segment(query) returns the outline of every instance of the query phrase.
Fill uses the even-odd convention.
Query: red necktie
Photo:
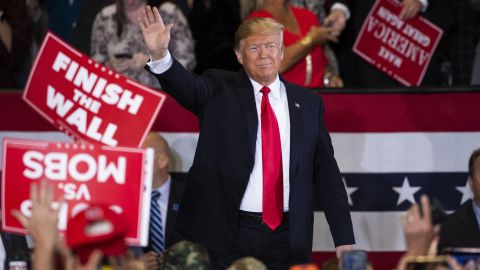
[[[262,147],[263,192],[262,213],[262,220],[270,229],[275,230],[281,223],[283,216],[283,183],[282,160],[281,144],[278,123],[275,115],[270,105],[268,94],[271,90],[265,86],[260,90],[263,94],[261,108],[261,125]]]

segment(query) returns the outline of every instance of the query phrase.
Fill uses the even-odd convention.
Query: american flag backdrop
[[[348,197],[357,244],[355,248],[367,250],[374,269],[392,269],[405,249],[404,238],[400,224],[400,218],[412,203],[422,194],[437,198],[447,210],[454,210],[471,197],[467,181],[467,165],[469,156],[473,150],[480,147],[480,92],[443,92],[421,93],[407,91],[400,93],[375,93],[339,92],[322,94],[326,109],[326,121],[331,134],[336,156],[343,178]],[[170,144],[174,157],[171,171],[186,172],[192,163],[198,135],[198,123],[195,116],[181,108],[173,99],[168,98],[153,127],[154,131],[160,131]],[[69,141],[68,137],[57,131],[23,102],[20,93],[0,93],[0,138],[11,137],[55,141]],[[321,210],[321,204],[316,204],[313,258],[319,264],[334,255],[334,248],[327,223]]]

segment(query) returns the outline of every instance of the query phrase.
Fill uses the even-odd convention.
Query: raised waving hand
[[[169,43],[170,39],[170,32],[173,24],[165,25],[163,21],[157,8],[147,5],[138,19],[138,23],[141,29],[144,39],[146,45],[150,52],[153,61],[158,60],[164,57],[167,53]]]

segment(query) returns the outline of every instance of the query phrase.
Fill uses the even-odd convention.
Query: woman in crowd
[[[158,81],[155,77],[144,70],[143,68],[149,58],[148,51],[143,42],[142,34],[137,22],[138,17],[147,4],[152,5],[158,5],[160,13],[166,24],[175,22],[175,26],[171,32],[171,40],[169,50],[176,59],[189,70],[193,70],[196,64],[194,52],[194,43],[188,22],[180,7],[173,2],[169,1],[125,0],[118,0],[113,4],[105,7],[98,13],[93,24],[91,42],[91,55],[94,60],[107,66],[143,84],[156,88],[160,88]]]
[[[284,57],[280,67],[280,72],[286,80],[308,88],[333,87],[341,87],[342,83],[341,79],[327,70],[328,61],[324,53],[323,46],[327,41],[335,41],[338,34],[329,28],[319,26],[317,18],[314,14],[306,9],[296,7],[291,4],[289,0],[258,0],[257,5],[258,9],[251,13],[247,18],[265,17],[274,19],[281,23],[285,26],[284,35],[284,42],[285,46]]]

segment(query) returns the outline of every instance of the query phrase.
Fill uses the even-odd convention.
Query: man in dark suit
[[[452,214],[448,216],[446,220],[441,224],[440,237],[438,248],[439,253],[442,253],[443,249],[449,247],[471,247],[480,248],[480,149],[476,149],[472,154],[469,160],[469,176],[468,181],[473,194],[473,200],[470,200],[465,203],[456,211]]]
[[[237,31],[235,38],[235,51],[237,59],[244,68],[238,72],[215,70],[207,71],[203,77],[187,72],[167,51],[172,24],[165,26],[156,8],[148,7],[139,19],[145,42],[151,53],[151,62],[147,63],[147,69],[156,75],[164,89],[183,106],[197,115],[200,122],[200,132],[193,164],[189,171],[181,208],[176,221],[177,228],[187,239],[204,245],[209,251],[214,269],[224,269],[236,259],[246,256],[256,256],[271,269],[288,269],[289,265],[310,262],[312,247],[314,200],[315,195],[321,196],[327,219],[329,223],[338,255],[343,250],[351,249],[354,239],[352,225],[345,191],[334,155],[330,137],[323,121],[323,105],[320,97],[305,89],[280,79],[278,69],[283,58],[283,26],[271,19],[260,18],[244,21]],[[321,194],[314,194],[314,185],[321,185]]]
[[[142,147],[154,149],[154,164],[152,186],[152,191],[156,190],[161,194],[157,201],[161,211],[162,221],[161,229],[164,237],[164,248],[168,248],[184,238],[176,231],[174,226],[185,184],[184,177],[180,174],[171,174],[168,172],[170,161],[170,151],[167,141],[157,132],[150,132],[147,136]],[[143,250],[147,253],[142,257],[148,269],[158,269],[159,255],[163,250],[156,251],[153,247],[152,242],[150,237],[148,246]],[[149,226],[155,226],[152,221]]]

